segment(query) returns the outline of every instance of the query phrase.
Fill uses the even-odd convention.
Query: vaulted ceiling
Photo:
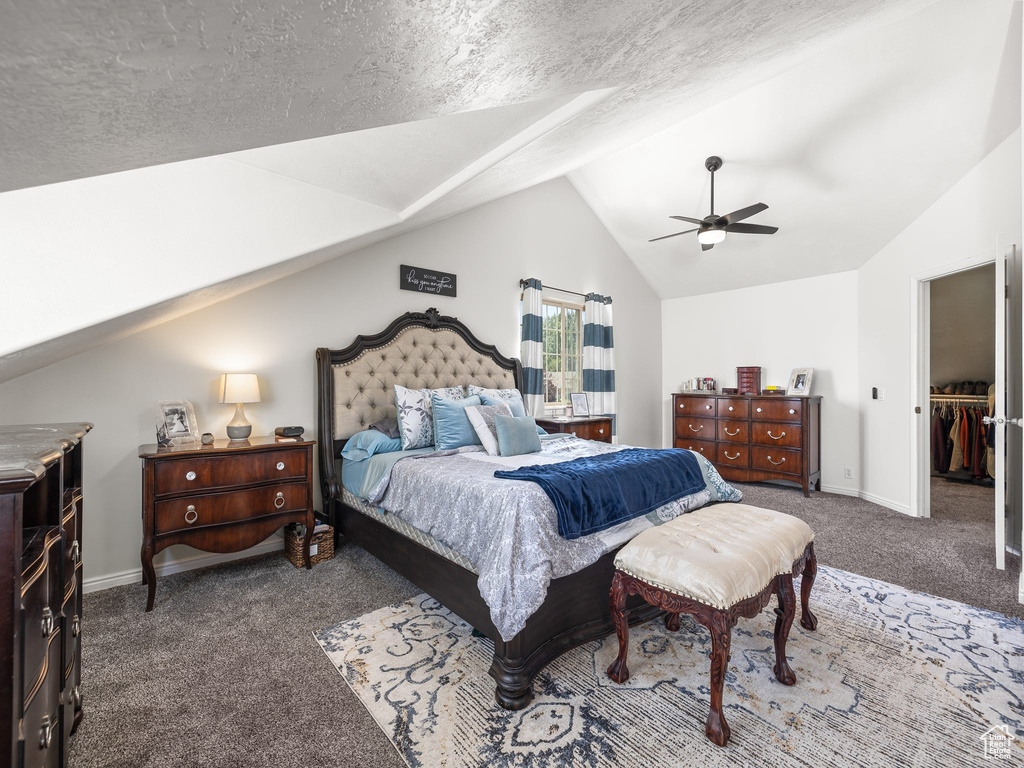
[[[718,193],[724,210],[764,198],[773,208],[760,217],[783,227],[771,270],[756,277],[836,270],[790,250],[831,251],[833,222],[852,230],[870,212],[877,233],[855,241],[860,254],[890,236],[1008,130],[1009,117],[991,102],[1020,80],[1004,61],[1010,1],[994,0],[972,16],[970,0],[733,0],[729,2],[634,0],[427,2],[283,0],[270,4],[181,1],[39,0],[0,4],[0,257],[22,293],[0,305],[0,381],[360,247],[561,175],[569,176],[647,278],[666,296],[736,281],[762,257],[696,271],[674,250],[647,249],[644,239],[666,233],[667,213],[700,214],[705,210],[703,157],[714,152],[726,158]],[[874,159],[865,147],[890,137],[913,158],[898,164],[888,149]],[[940,106],[947,88],[971,118]],[[840,216],[816,201],[817,196],[849,205]],[[731,240],[711,254],[749,255]],[[836,263],[853,264],[852,255],[838,247]],[[42,294],[54,310],[32,312]],[[934,131],[937,137],[915,144],[910,137]],[[894,208],[880,204],[891,187]]]

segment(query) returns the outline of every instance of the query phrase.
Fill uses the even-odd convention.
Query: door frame
[[[910,429],[910,514],[919,517],[930,517],[930,376],[930,283],[935,280],[995,263],[996,250],[994,249],[913,274],[910,279],[910,382],[911,386]]]

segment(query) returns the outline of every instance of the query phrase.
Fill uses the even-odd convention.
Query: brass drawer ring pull
[[[284,493],[278,492],[274,500],[274,504],[275,508],[279,509],[283,507],[285,503]]]
[[[195,505],[188,505],[184,518],[188,524],[192,524],[196,522],[198,516]]]

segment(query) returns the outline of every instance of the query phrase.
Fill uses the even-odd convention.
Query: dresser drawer
[[[238,491],[183,497],[155,503],[155,526],[157,535],[252,519],[267,515],[307,510],[307,487],[300,482],[280,485],[266,486]]]
[[[749,446],[746,445],[717,443],[717,463],[723,466],[745,467],[749,467]]]
[[[76,571],[81,558],[81,547],[78,533],[80,516],[78,510],[81,499],[77,499],[63,514],[62,523],[66,544],[64,548],[65,559],[64,564],[64,582],[67,587],[76,580]]]
[[[710,461],[714,462],[715,458],[715,442],[700,440],[689,440],[684,437],[680,437],[675,440],[675,447],[681,449],[689,450],[700,454],[704,456]]]
[[[714,419],[693,418],[679,416],[676,420],[676,435],[683,439],[703,439],[711,441],[715,440],[715,431],[716,423]]]
[[[60,714],[60,693],[58,689],[54,695],[50,694],[49,686],[45,686],[33,700],[26,705],[22,722],[22,729],[24,737],[24,760],[22,764],[27,768],[34,768],[43,766],[56,768],[61,765],[61,754],[62,740]]]
[[[682,396],[674,398],[676,401],[674,410],[677,415],[682,414],[705,417],[714,417],[716,414],[716,398],[712,397],[696,396]]]
[[[802,428],[801,424],[771,423],[752,422],[752,436],[750,442],[763,445],[800,448],[802,444]]]
[[[745,399],[740,399],[724,398],[718,400],[717,414],[719,418],[742,419],[747,419],[749,416],[749,400]]]
[[[183,492],[198,491],[263,482],[306,477],[306,450],[277,450],[233,456],[223,456],[160,461],[155,466],[155,495],[164,495]]]
[[[752,399],[751,404],[751,419],[759,421],[773,421],[798,422],[802,421],[803,402],[798,399],[773,398],[767,399]]]
[[[802,453],[797,450],[759,446],[751,446],[751,468],[774,472],[800,475],[802,471]]]
[[[749,443],[749,429],[750,423],[746,421],[739,421],[719,420],[717,426],[717,439],[721,441],[737,443]]]

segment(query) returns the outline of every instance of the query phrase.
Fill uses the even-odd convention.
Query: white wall
[[[867,497],[898,510],[909,511],[910,489],[910,416],[912,404],[910,376],[910,276],[969,258],[980,262],[993,257],[997,233],[1003,233],[1006,243],[1021,243],[1021,134],[1019,128],[858,271],[859,286],[860,394],[863,405],[861,438],[862,454],[862,490]],[[886,400],[870,400],[870,389],[875,386],[885,388]]]
[[[930,281],[930,384],[945,387],[948,383],[977,382],[993,383],[995,371],[995,265],[989,265]]]
[[[852,271],[829,275],[664,301],[662,315],[663,380],[662,399],[663,446],[670,446],[672,437],[670,398],[685,378],[713,376],[721,386],[736,386],[736,366],[762,366],[762,387],[773,385],[786,386],[793,367],[815,367],[811,394],[822,395],[822,484],[826,490],[856,494],[859,474],[857,371],[857,274]],[[853,471],[853,479],[843,477],[846,466]]]
[[[222,371],[256,371],[260,376],[264,402],[246,408],[256,434],[271,432],[276,425],[301,424],[315,437],[316,393],[314,351],[317,346],[342,347],[358,334],[377,332],[400,313],[435,306],[467,323],[483,341],[496,344],[503,353],[518,356],[520,277],[535,277],[558,287],[609,294],[615,301],[618,427],[621,442],[652,446],[660,443],[661,398],[661,306],[656,295],[566,180],[561,178],[339,258],[137,334],[81,354],[0,385],[0,423],[88,420],[97,424],[85,444],[86,519],[84,549],[86,582],[110,586],[136,577],[141,543],[141,481],[137,445],[154,441],[153,402],[166,399],[189,399],[195,406],[201,429],[221,437],[234,409],[216,403],[216,383]],[[425,296],[397,289],[400,263],[457,272],[459,297],[453,299]],[[195,554],[190,549],[174,548],[158,556],[158,563]]]

